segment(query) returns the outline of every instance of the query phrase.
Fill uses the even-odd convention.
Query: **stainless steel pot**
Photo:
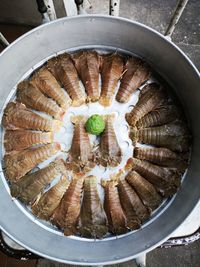
[[[42,226],[16,201],[12,200],[2,171],[1,170],[0,191],[0,225],[3,231],[24,247],[44,257],[61,262],[84,265],[91,265],[110,264],[125,261],[137,257],[142,253],[151,250],[163,242],[185,219],[190,213],[198,201],[200,193],[200,162],[200,81],[198,72],[191,62],[180,49],[157,32],[141,24],[126,19],[103,16],[80,16],[57,20],[37,28],[28,33],[10,45],[0,56],[0,101],[2,110],[6,101],[13,94],[16,84],[39,64],[54,54],[63,50],[74,50],[84,48],[95,48],[116,49],[139,55],[146,59],[152,66],[171,86],[179,98],[186,112],[193,136],[191,163],[183,181],[181,189],[164,210],[148,224],[139,230],[122,236],[118,238],[109,238],[97,241],[72,237],[65,237],[49,230],[48,226]]]

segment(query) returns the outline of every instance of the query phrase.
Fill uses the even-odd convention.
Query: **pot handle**
[[[188,2],[188,0],[179,0],[176,7],[173,15],[171,19],[168,27],[164,35],[167,37],[171,38],[172,33],[173,33],[178,22]]]
[[[5,240],[5,236],[13,242],[10,238],[0,230],[0,251],[7,255],[7,256],[15,258],[21,260],[39,259],[41,258],[41,257],[27,250],[23,249],[15,249],[8,245]]]
[[[120,2],[120,0],[110,0],[109,3],[109,15],[115,16],[119,16]]]
[[[36,0],[37,5],[38,9],[39,12],[42,13],[46,13],[47,12],[47,8],[44,2],[44,0]]]
[[[135,260],[137,267],[146,267],[146,253],[144,253],[142,254],[135,259]]]
[[[8,41],[0,31],[0,43],[5,47],[9,46],[10,43]]]

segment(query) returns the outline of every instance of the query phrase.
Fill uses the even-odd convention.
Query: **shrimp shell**
[[[46,67],[42,67],[39,71],[35,72],[30,82],[42,92],[46,95],[54,100],[65,110],[69,108],[71,104],[71,100],[69,96],[61,87],[55,78],[51,73]]]
[[[9,103],[8,103],[4,111],[4,114],[2,120],[2,124],[5,128],[10,130],[25,129],[37,130],[46,131],[59,131],[61,127],[62,123],[61,121],[57,120],[48,119],[44,118],[28,109],[25,105],[20,103],[11,102]]]
[[[104,207],[107,217],[109,225],[109,231],[113,233],[114,234],[122,234],[127,232],[128,230],[127,225],[126,218],[121,205],[118,191],[117,186],[118,182],[113,180],[112,180],[107,181],[103,180],[102,179],[101,184],[104,188],[105,195],[104,202]]]
[[[52,143],[54,144],[49,144],[38,147],[35,147],[27,149],[20,151],[13,151],[8,154],[7,153],[4,157],[4,162],[5,168],[6,178],[11,181],[16,181],[18,180],[37,165],[55,154],[61,149],[60,145],[57,143]]]
[[[137,194],[134,189],[130,186],[126,180],[119,180],[118,184],[118,188],[120,199],[121,204],[127,219],[127,227],[133,230],[140,228],[142,221],[146,220],[150,215],[150,214],[149,210],[145,207]]]
[[[102,238],[108,231],[107,222],[107,218],[104,210],[100,200],[97,188],[97,180],[95,176],[89,176],[85,178],[84,185],[84,192],[83,199],[79,221],[79,231],[81,235],[85,237]]]
[[[129,135],[133,142],[134,143],[137,141],[147,144],[156,145],[160,147],[164,147],[172,150],[180,152],[187,151],[189,150],[190,137],[188,131],[188,130],[185,124],[179,122],[176,122],[161,126],[142,129],[136,130],[136,128],[131,128],[130,133]]]
[[[157,192],[153,185],[150,183],[139,174],[135,171],[132,171],[128,173],[125,178],[128,183],[133,187],[141,199],[144,205],[152,210],[156,209],[161,203],[162,202],[162,198],[161,197]]]
[[[120,164],[122,157],[121,149],[119,146],[116,135],[114,130],[113,123],[113,116],[111,115],[106,115],[105,118],[106,122],[106,126],[104,131],[101,137],[100,143],[99,154],[101,155],[97,156],[97,159],[101,165],[106,166],[104,167],[109,166],[114,167]]]
[[[142,128],[153,127],[163,125],[171,122],[175,120],[180,118],[181,113],[178,110],[176,106],[172,105],[165,105],[167,106],[162,106],[154,110],[147,114],[138,121],[137,121],[136,125],[138,129]]]
[[[74,124],[74,132],[71,147],[69,152],[69,156],[67,162],[68,167],[74,171],[75,172],[87,172],[89,171],[95,166],[94,157],[91,146],[88,134],[85,129],[85,121],[86,119],[82,116],[75,116],[71,118],[71,119]]]
[[[36,200],[38,196],[51,181],[57,176],[61,174],[66,176],[67,172],[63,159],[56,159],[47,166],[44,168],[32,173],[30,173],[22,177],[22,178],[15,182],[15,181],[11,183],[11,195],[16,198],[18,198],[27,204],[31,204]]]
[[[110,54],[103,56],[102,57],[102,66],[101,70],[102,82],[101,94],[100,98],[99,103],[104,106],[108,106],[111,105],[113,99],[116,91],[118,82],[121,77],[123,70],[123,64],[124,66],[123,58],[119,55],[115,53],[111,54]]]
[[[78,219],[80,214],[81,206],[81,200],[83,187],[84,177],[82,176],[75,176],[71,182],[60,203],[58,207],[54,210],[52,220],[53,223],[64,231],[64,234],[67,236],[75,234],[78,232],[77,227]]]
[[[142,160],[144,161],[134,158],[130,158],[132,159],[129,159],[127,164],[129,169],[131,166],[132,170],[133,170],[137,172],[146,179],[152,184],[153,184],[157,191],[166,197],[173,195],[177,190],[179,186],[180,188],[180,180],[181,176],[177,171],[162,167],[153,164],[149,162]]]
[[[42,197],[38,201],[33,204],[32,209],[33,214],[34,214],[41,219],[48,220],[49,220],[52,215],[54,211],[58,206],[63,196],[69,185],[69,180],[64,176],[62,176],[58,183],[51,188],[41,196]]]
[[[166,148],[147,148],[135,147],[134,150],[134,157],[138,158],[138,159],[150,161],[152,163],[163,166],[172,168],[176,168],[182,170],[182,171],[186,169],[188,165],[189,164],[185,161],[183,159],[180,155]]]
[[[80,106],[85,103],[86,97],[86,93],[81,90],[79,82],[78,74],[75,67],[70,55],[66,53],[64,53],[48,61],[47,66],[47,67],[56,78],[63,86],[69,95],[71,97],[73,106]]]
[[[10,152],[14,150],[17,151],[25,149],[30,147],[34,145],[45,144],[52,143],[54,138],[54,136],[52,132],[45,132],[47,133],[39,132],[35,132],[24,130],[15,130],[17,131],[6,130],[4,137],[4,145],[6,152]]]
[[[100,57],[97,52],[93,51],[83,51],[72,55],[72,58],[75,64],[75,66],[80,77],[85,87],[87,95],[87,99],[90,103],[90,101],[94,102],[98,100],[100,96],[99,83],[100,64],[101,62]]]
[[[146,81],[149,79],[151,73],[150,72],[150,68],[147,63],[138,58],[134,57],[128,59],[125,65],[125,69],[126,71],[122,78],[121,82],[120,87],[116,96],[116,100],[119,102],[124,103],[128,102],[131,96],[136,90],[139,87]]]
[[[160,105],[165,99],[166,101],[166,94],[163,89],[161,89],[159,85],[155,83],[153,83],[145,86],[142,91],[144,90],[144,93],[141,92],[140,95],[139,99],[135,106],[134,107],[131,112],[126,114],[126,119],[128,123],[132,126],[135,126],[137,121]]]
[[[59,107],[56,103],[56,102],[51,99],[47,97],[38,89],[32,85],[27,81],[23,81],[18,84],[17,89],[17,101],[22,103],[26,105],[26,107],[40,111],[47,113],[47,114],[52,116],[57,119],[61,119],[62,118],[64,114],[64,110]]]

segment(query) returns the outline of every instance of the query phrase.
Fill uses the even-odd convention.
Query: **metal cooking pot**
[[[10,45],[0,56],[0,103],[2,109],[13,93],[17,83],[37,66],[57,52],[74,50],[84,48],[95,48],[116,49],[142,56],[170,85],[180,100],[183,106],[190,124],[193,137],[193,142],[190,166],[182,183],[181,188],[165,209],[146,225],[139,230],[116,238],[109,238],[97,241],[75,237],[65,237],[49,230],[48,226],[39,224],[16,200],[12,200],[3,172],[1,170],[0,189],[0,226],[5,233],[22,246],[35,253],[47,258],[66,263],[85,265],[91,265],[110,264],[125,261],[137,257],[142,253],[151,250],[166,240],[169,236],[185,219],[190,213],[198,201],[200,193],[200,166],[199,162],[200,156],[200,81],[198,71],[180,49],[157,32],[141,24],[126,19],[104,16],[80,16],[57,20],[37,28],[26,34]]]

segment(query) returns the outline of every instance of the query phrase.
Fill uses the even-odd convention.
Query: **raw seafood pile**
[[[117,53],[103,54],[89,50],[70,54],[64,53],[51,59],[26,80],[18,83],[15,101],[8,103],[4,111],[1,125],[5,128],[4,139],[4,164],[5,176],[10,185],[11,195],[29,206],[36,217],[49,221],[67,235],[77,235],[89,238],[102,238],[108,234],[119,235],[129,231],[139,229],[144,222],[151,217],[152,212],[160,206],[164,199],[176,193],[181,184],[181,179],[188,165],[190,145],[190,135],[182,110],[170,96],[168,91],[158,83],[151,81],[152,71],[149,65],[141,59],[133,56],[124,56]],[[115,100],[121,107],[128,102],[133,109],[128,113],[124,114],[124,120],[128,128],[128,133],[133,145],[133,156],[121,167],[123,151],[118,141],[119,129],[114,128],[114,124],[117,119],[113,113],[103,113],[105,128],[97,138],[97,147],[91,142],[90,135],[87,131],[85,124],[88,117],[84,115],[72,115],[69,122],[73,128],[73,135],[70,149],[64,152],[61,144],[55,141],[55,134],[59,133],[63,124],[65,115],[71,107],[77,108],[97,102],[106,110]],[[102,166],[117,171],[105,179],[100,179],[90,173],[94,168]],[[131,98],[136,92],[140,92],[137,103],[133,106]],[[104,193],[103,202],[99,192],[100,186]],[[61,153],[66,153],[66,159]],[[45,163],[41,169],[40,163]]]

